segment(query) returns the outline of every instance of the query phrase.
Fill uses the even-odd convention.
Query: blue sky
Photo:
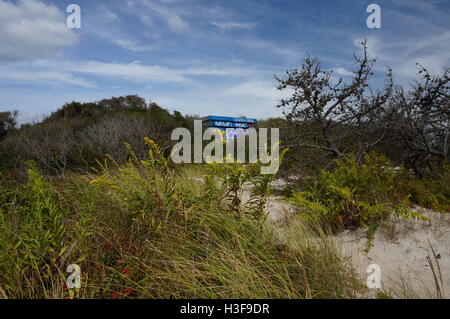
[[[19,110],[21,122],[38,119],[70,101],[93,101],[114,96],[137,94],[170,110],[178,110],[185,114],[243,115],[259,118],[280,115],[275,106],[284,93],[275,89],[274,75],[282,75],[286,69],[298,66],[308,53],[321,59],[324,67],[347,79],[353,67],[352,53],[358,52],[361,39],[368,38],[370,55],[378,58],[373,82],[375,86],[382,84],[386,64],[393,68],[396,84],[407,85],[417,73],[415,63],[420,62],[434,74],[450,62],[450,0],[391,0],[387,1],[341,0],[337,1],[317,0],[119,0],[98,1],[86,0],[59,1],[41,0],[0,0],[0,110]],[[67,17],[66,8],[71,2],[81,6],[81,29],[68,29],[65,23]],[[365,10],[371,2],[381,6],[381,29],[369,29],[365,23],[369,14]]]

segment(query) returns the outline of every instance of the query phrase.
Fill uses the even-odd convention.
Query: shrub
[[[436,169],[437,173],[433,175],[429,175],[419,178],[410,172],[403,170],[396,180],[396,184],[395,187],[398,193],[408,196],[411,203],[427,208],[442,212],[450,212],[450,165],[444,162]]]
[[[170,135],[174,128],[187,126],[189,122],[178,112],[170,113],[154,103],[147,103],[141,98],[136,95],[109,99],[93,103],[83,103],[73,102],[65,105],[39,123],[24,126],[17,130],[8,129],[9,134],[4,137],[0,136],[0,169],[26,171],[22,165],[24,161],[33,160],[44,175],[64,176],[66,172],[75,171],[84,173],[91,172],[96,160],[103,161],[109,153],[120,164],[126,163],[128,154],[123,142],[129,143],[140,158],[144,158],[147,152],[142,140],[146,135],[158,141],[163,148],[171,144]],[[2,124],[2,116],[0,112],[0,132]]]
[[[393,168],[389,160],[384,156],[373,153],[367,153],[363,164],[359,166],[354,157],[350,156],[340,160],[336,160],[336,167],[333,171],[322,170],[316,181],[308,185],[303,185],[307,188],[301,192],[295,192],[291,198],[292,203],[298,207],[301,217],[310,222],[314,222],[318,220],[324,225],[331,227],[332,231],[337,232],[347,229],[355,229],[359,227],[365,227],[367,231],[368,242],[367,249],[371,248],[371,240],[380,222],[393,215],[406,218],[418,215],[408,209],[408,196],[399,196],[395,188],[397,176],[404,174],[402,168]]]

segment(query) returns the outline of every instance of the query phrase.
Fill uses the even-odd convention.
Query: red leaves
[[[129,297],[135,295],[136,291],[134,288],[130,288],[129,287],[125,288],[125,295]]]
[[[131,269],[127,266],[126,266],[122,269],[121,273],[122,271],[122,274],[129,276],[131,275]]]
[[[136,293],[136,289],[129,287],[122,287],[124,288],[119,288],[118,290],[111,293],[111,299],[119,299],[122,297],[130,297],[135,295]],[[125,277],[131,278],[132,274],[132,272],[131,268],[127,265],[126,265],[122,267],[121,272]]]
[[[112,293],[111,294],[111,298],[114,299],[119,299],[120,295],[118,292],[114,292]]]

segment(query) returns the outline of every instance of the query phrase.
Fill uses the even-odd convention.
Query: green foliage
[[[1,225],[0,240],[2,244],[0,250],[0,266],[2,282],[8,283],[6,288],[20,291],[27,286],[33,287],[33,293],[40,295],[57,281],[60,264],[68,247],[66,228],[64,223],[65,211],[58,205],[56,194],[38,172],[33,163],[28,163],[28,182],[20,189],[14,192],[10,192],[2,202],[0,208]],[[9,276],[14,277],[15,281],[11,283]]]
[[[408,196],[411,203],[440,212],[450,212],[450,165],[444,162],[436,169],[437,173],[431,176],[427,175],[420,178],[409,172],[404,170],[397,178],[395,187],[398,193],[405,194]]]
[[[211,171],[203,178],[186,167],[174,171],[156,143],[146,138],[149,152],[145,160],[139,160],[131,150],[126,164],[119,164],[111,159],[102,162],[96,175],[68,175],[62,179],[44,179],[35,168],[30,168],[28,184],[0,195],[0,287],[3,295],[10,298],[60,298],[68,295],[75,298],[78,294],[65,288],[66,268],[69,264],[78,263],[82,271],[82,287],[78,293],[81,298],[330,298],[353,297],[359,286],[354,274],[347,269],[331,243],[324,238],[310,239],[310,231],[297,223],[292,224],[292,237],[287,244],[279,240],[273,227],[263,221],[261,208],[263,199],[269,192],[269,182],[273,176],[257,177],[258,165],[207,165]],[[250,180],[255,182],[253,203],[247,206],[243,202],[239,216],[235,205],[219,189],[232,190]]]
[[[353,156],[340,160],[336,160],[336,167],[333,171],[322,170],[316,181],[306,186],[305,191],[294,193],[290,200],[299,208],[301,217],[310,222],[318,220],[325,225],[330,227],[335,232],[362,227],[366,228],[368,241],[366,249],[370,249],[374,234],[381,222],[393,215],[406,218],[418,215],[407,208],[408,196],[399,197],[395,187],[397,180],[397,176],[404,174],[401,168],[393,168],[387,157],[371,153],[365,155],[365,163],[359,166]]]

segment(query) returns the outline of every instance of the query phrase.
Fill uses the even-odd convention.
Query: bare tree
[[[356,66],[351,81],[345,82],[341,77],[336,78],[333,71],[324,70],[317,58],[307,57],[299,69],[287,70],[285,78],[276,78],[279,83],[278,90],[291,89],[293,92],[289,99],[282,99],[277,107],[282,108],[285,116],[297,126],[299,134],[289,137],[288,146],[293,147],[309,148],[320,150],[321,157],[331,156],[339,157],[349,151],[355,152],[359,161],[361,161],[363,154],[379,142],[383,137],[383,131],[378,129],[380,114],[382,114],[391,94],[393,85],[391,69],[388,69],[386,86],[383,90],[374,92],[369,88],[368,81],[372,74],[372,69],[375,59],[368,58],[366,40],[362,44],[363,50],[360,56],[354,55]]]
[[[389,142],[403,150],[400,159],[407,165],[413,168],[418,175],[426,168],[433,170],[432,164],[449,158],[450,130],[450,76],[448,67],[444,68],[442,74],[437,76],[432,76],[423,66],[419,65],[421,77],[413,83],[412,88],[407,91],[401,88],[396,89],[390,104],[386,117],[383,121],[390,124],[389,131]]]

